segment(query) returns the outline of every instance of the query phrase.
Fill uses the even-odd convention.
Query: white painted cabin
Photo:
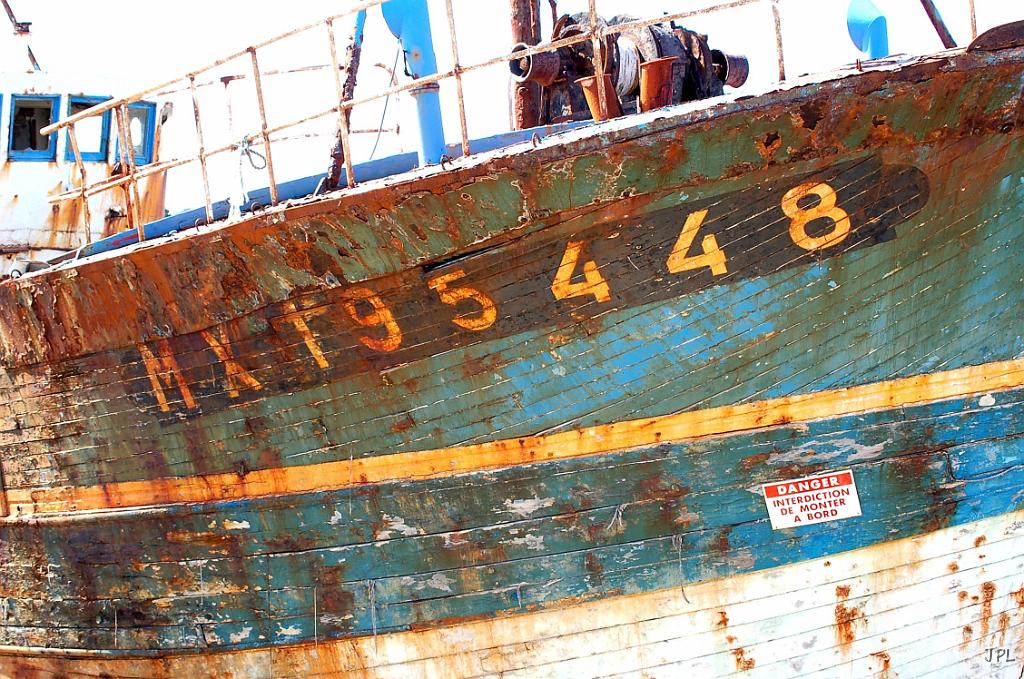
[[[42,262],[71,253],[92,241],[128,228],[123,190],[108,191],[89,198],[87,228],[81,199],[51,205],[47,198],[83,184],[67,134],[39,135],[38,129],[101,102],[115,94],[100,84],[86,84],[79,79],[35,71],[0,74],[0,277],[18,276],[34,268],[33,262]],[[116,171],[119,157],[117,128],[110,110],[101,117],[89,118],[76,126],[76,135],[88,184],[106,178]],[[129,107],[131,135],[137,166],[150,164],[158,157],[160,126],[170,113],[169,104],[160,109],[154,102],[142,101]],[[164,217],[164,175],[159,173],[140,182],[140,214],[145,222]],[[91,78],[101,84],[103,78]]]

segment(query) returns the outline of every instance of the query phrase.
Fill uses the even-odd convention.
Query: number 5
[[[455,307],[462,300],[470,300],[482,307],[476,315],[459,314],[452,319],[453,323],[463,328],[475,331],[481,331],[490,327],[495,323],[497,316],[496,306],[492,299],[479,290],[469,287],[462,287],[448,288],[449,283],[464,278],[465,274],[463,270],[459,269],[436,277],[428,281],[428,286],[437,293],[442,303]]]

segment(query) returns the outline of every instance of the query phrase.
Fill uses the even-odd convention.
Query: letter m
[[[166,412],[170,410],[166,390],[171,390],[176,386],[186,407],[191,409],[196,407],[196,402],[187,383],[182,376],[182,372],[171,350],[167,340],[159,340],[156,344],[156,354],[145,344],[139,343],[137,347],[142,357],[154,395],[162,411]]]

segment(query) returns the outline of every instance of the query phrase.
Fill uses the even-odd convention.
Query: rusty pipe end
[[[673,84],[673,67],[678,58],[674,56],[669,56],[645,62],[640,65],[640,84],[639,107],[641,111],[648,111],[673,104],[674,89]]]
[[[747,81],[749,74],[749,62],[746,56],[728,54],[713,48],[711,52],[713,65],[720,79],[726,85],[735,88],[741,87]]]
[[[561,59],[557,51],[551,51],[520,58],[514,58],[509,61],[509,68],[514,78],[518,82],[532,81],[544,86],[550,86],[558,77],[562,68]],[[525,43],[518,43],[512,47],[512,52],[528,49],[532,46]]]
[[[602,75],[604,81],[605,105],[606,117],[601,114],[600,93],[597,76],[589,76],[580,78],[575,81],[583,90],[592,118],[596,121],[619,117],[623,115],[620,102],[616,94],[614,85],[610,74],[606,73]]]

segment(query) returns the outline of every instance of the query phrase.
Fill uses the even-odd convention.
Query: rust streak
[[[991,626],[991,620],[993,612],[992,606],[996,590],[996,585],[992,582],[986,582],[981,585],[982,598],[981,631],[979,641],[984,644],[985,638],[989,635]]]
[[[869,654],[880,662],[880,666],[875,675],[876,679],[889,679],[891,666],[891,655],[886,651],[880,651]]]
[[[756,662],[754,658],[746,657],[746,651],[742,648],[737,648],[732,651],[735,661],[737,671],[749,671],[755,666]]]
[[[841,585],[836,587],[836,598],[841,602],[836,605],[834,614],[835,622],[835,634],[837,644],[843,653],[850,653],[852,643],[856,640],[856,624],[860,621],[867,622],[860,607],[847,607],[844,602],[848,599],[851,589],[849,585]]]
[[[962,630],[962,641],[960,647],[961,652],[966,654],[969,645],[973,637],[974,628],[970,625],[965,625]]]

